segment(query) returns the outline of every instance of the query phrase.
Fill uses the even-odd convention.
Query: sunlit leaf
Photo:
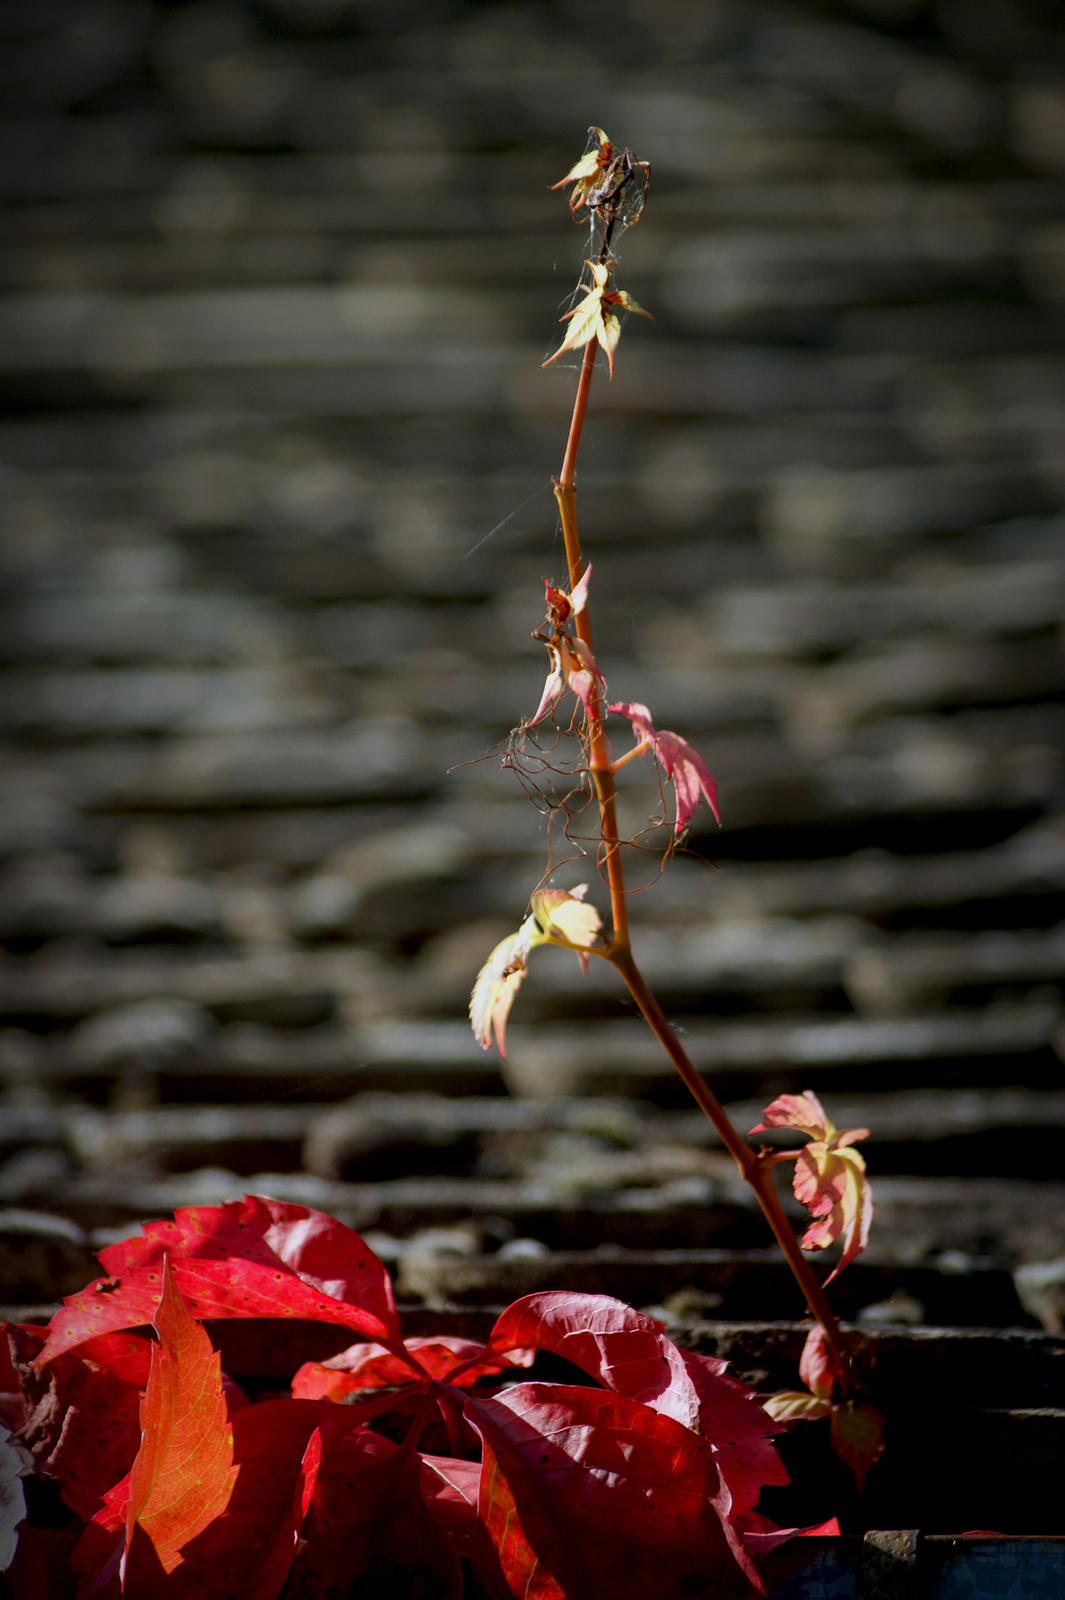
[[[620,336],[621,326],[613,308],[619,306],[653,320],[653,316],[624,291],[610,290],[609,285],[612,264],[588,260],[593,282],[577,305],[560,319],[570,324],[559,348],[540,365],[544,367],[553,364],[565,351],[578,349],[596,340],[607,355],[610,378],[614,369],[614,352]]]
[[[559,937],[580,948],[579,955],[582,969],[587,971],[587,957],[582,951],[594,948],[595,942],[602,925],[601,917],[594,906],[583,901],[589,885],[581,883],[571,891],[553,890],[537,891],[532,897],[533,912],[546,937]]]
[[[651,749],[674,786],[676,809],[674,832],[678,836],[687,828],[701,797],[705,799],[716,820],[720,823],[716,783],[702,759],[688,742],[669,730],[656,731],[647,707],[641,703],[618,703],[610,704],[609,711],[627,717],[637,738],[637,750]]]
[[[475,1037],[483,1049],[491,1048],[493,1034],[501,1056],[505,1058],[505,1029],[512,1003],[527,971],[527,959],[531,947],[542,939],[535,917],[529,916],[516,933],[509,935],[494,948],[478,974],[471,997],[469,1011],[471,1023]]]
[[[778,1128],[792,1128],[811,1136],[811,1141],[797,1156],[793,1182],[794,1193],[813,1218],[802,1240],[803,1249],[820,1250],[842,1237],[845,1246],[840,1259],[826,1282],[830,1283],[867,1246],[873,1211],[872,1191],[865,1173],[865,1160],[851,1145],[869,1136],[869,1129],[857,1129],[839,1133],[812,1091],[797,1095],[782,1095],[765,1110],[763,1121],[751,1130],[751,1134]]]
[[[723,1373],[725,1363],[676,1348],[657,1321],[610,1297],[566,1291],[543,1291],[517,1301],[499,1317],[486,1348],[489,1354],[523,1346],[547,1350],[573,1363],[604,1386],[669,1416],[708,1440],[737,1512],[755,1504],[764,1485],[785,1485],[789,1478],[769,1438],[780,1430],[747,1388]]]
[[[355,1232],[320,1211],[259,1196],[246,1196],[244,1201],[178,1210],[174,1222],[148,1223],[144,1234],[107,1248],[99,1256],[112,1275],[69,1297],[49,1325],[48,1339],[38,1359],[39,1365],[99,1334],[151,1323],[160,1294],[163,1258],[169,1258],[177,1287],[195,1318],[288,1317],[336,1323],[366,1337],[397,1343],[400,1336],[389,1280],[381,1262]]]
[[[766,1398],[762,1403],[769,1415],[781,1423],[803,1420],[815,1420],[830,1415],[833,1409],[831,1401],[803,1391],[781,1391]]]
[[[322,1363],[305,1363],[292,1380],[292,1394],[296,1398],[343,1400],[354,1393],[408,1383],[419,1376],[399,1356],[377,1343],[360,1343]],[[482,1352],[483,1346],[455,1336],[441,1335],[433,1337],[416,1337],[404,1341],[405,1347],[434,1380],[445,1380],[457,1368]],[[484,1376],[531,1364],[533,1351],[513,1351],[492,1361],[479,1361],[461,1373],[455,1382],[458,1387],[470,1386]]]

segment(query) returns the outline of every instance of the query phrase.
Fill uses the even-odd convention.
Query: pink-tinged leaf
[[[115,1373],[133,1370],[146,1384],[152,1341],[123,1333],[105,1336],[64,1355],[41,1372],[34,1366],[46,1337],[45,1329],[9,1325],[8,1334],[25,1402],[26,1416],[20,1439],[33,1458],[36,1470],[56,1480],[65,1503],[87,1522],[97,1513],[108,1490],[128,1473],[139,1448],[141,1382],[129,1382]]]
[[[699,1592],[716,1600],[747,1600],[759,1583],[738,1535],[728,1526],[729,1495],[721,1482],[710,1445],[670,1418],[617,1394],[563,1385],[524,1384],[509,1389],[501,1399],[468,1400],[464,1412],[485,1441],[479,1511],[499,1554],[500,1565],[513,1596],[526,1600],[687,1600]]]
[[[635,703],[611,703],[609,710],[629,719],[637,738],[637,749],[651,748],[666,774],[673,782],[676,802],[675,835],[683,834],[702,797],[706,800],[716,820],[720,823],[716,783],[702,759],[687,741],[669,730],[658,731],[654,727],[647,706]]]
[[[810,1090],[798,1095],[784,1094],[770,1104],[763,1113],[763,1121],[749,1131],[753,1134],[778,1128],[792,1128],[809,1135],[815,1140],[826,1141],[832,1138],[836,1133],[835,1125],[828,1119],[818,1098]]]
[[[825,1283],[831,1283],[850,1262],[867,1247],[873,1211],[872,1190],[865,1173],[865,1162],[860,1153],[850,1148],[840,1149],[837,1140],[826,1146],[816,1141],[805,1148],[796,1161],[793,1184],[796,1197],[810,1212],[814,1219],[802,1240],[803,1249],[822,1249],[842,1236],[844,1244],[843,1254]]]
[[[836,1385],[836,1375],[832,1353],[821,1324],[815,1324],[808,1333],[800,1359],[799,1370],[800,1378],[807,1386],[811,1394],[821,1399],[831,1400]]]
[[[799,1528],[780,1529],[763,1517],[758,1517],[757,1521],[761,1526],[743,1530],[742,1536],[745,1547],[755,1555],[764,1555],[795,1537],[837,1537],[841,1534],[838,1520],[834,1517],[820,1524]]]
[[[469,1011],[472,1028],[476,1039],[483,1049],[491,1048],[493,1034],[501,1056],[505,1058],[505,1029],[513,1001],[527,971],[527,960],[532,945],[541,939],[535,918],[530,915],[516,933],[509,935],[494,948],[478,975],[471,996]]]
[[[305,1363],[292,1380],[292,1391],[295,1398],[342,1400],[357,1392],[405,1384],[417,1380],[419,1375],[397,1355],[379,1344],[359,1343],[323,1363]],[[447,1335],[435,1337],[417,1337],[404,1341],[405,1347],[433,1380],[446,1381],[455,1369],[482,1352],[483,1347],[471,1341]],[[496,1375],[506,1369],[531,1365],[534,1351],[516,1351],[490,1362],[480,1361],[469,1367],[454,1380],[457,1387],[467,1387],[486,1375]]]
[[[868,1404],[854,1404],[849,1402],[835,1408],[832,1415],[831,1436],[833,1447],[838,1455],[853,1471],[859,1491],[863,1491],[869,1470],[881,1457],[885,1448],[884,1439],[885,1418],[876,1408]]]
[[[220,1362],[205,1331],[193,1319],[176,1287],[171,1266],[164,1261],[161,1294],[154,1322],[159,1339],[152,1351],[150,1375],[141,1408],[141,1446],[131,1469],[125,1543],[130,1568],[136,1565],[135,1529],[146,1534],[157,1562],[167,1574],[182,1562],[181,1549],[225,1511],[234,1487],[233,1437],[222,1387]]]
[[[478,1524],[477,1509],[481,1470],[480,1463],[456,1458],[421,1454],[421,1479],[423,1496],[436,1518],[450,1535],[465,1537],[473,1534]]]
[[[674,833],[681,834],[687,826],[698,805],[700,797],[705,798],[716,820],[720,824],[716,783],[702,759],[689,743],[673,732],[661,731],[655,745],[655,752],[667,774],[673,780],[677,810]]]
[[[719,1472],[730,1492],[732,1503],[731,1520],[735,1520],[757,1505],[763,1486],[785,1486],[790,1477],[770,1439],[781,1431],[779,1422],[756,1398],[754,1392],[738,1381],[719,1372],[719,1362],[692,1352],[682,1352],[684,1363],[699,1398],[698,1432],[712,1444]]]
[[[144,1236],[108,1248],[100,1256],[113,1275],[68,1298],[49,1326],[48,1340],[38,1360],[40,1365],[100,1334],[151,1323],[160,1292],[164,1257],[171,1261],[177,1288],[197,1319],[244,1317],[289,1317],[340,1324],[358,1334],[388,1343],[399,1341],[399,1327],[387,1274],[379,1261],[356,1233],[320,1212],[260,1197],[246,1197],[245,1201],[178,1211],[174,1223],[150,1223]]]
[[[799,1421],[817,1420],[831,1414],[833,1409],[832,1402],[803,1391],[781,1391],[770,1396],[763,1402],[766,1412],[777,1421],[783,1424]]]
[[[813,1220],[802,1240],[803,1249],[814,1250],[824,1248],[842,1236],[845,1246],[840,1260],[826,1282],[830,1282],[867,1246],[873,1211],[872,1191],[865,1174],[865,1160],[852,1146],[869,1135],[868,1129],[855,1129],[839,1133],[812,1091],[797,1095],[783,1095],[766,1109],[763,1122],[751,1130],[752,1134],[776,1128],[791,1128],[811,1136],[811,1141],[797,1157],[793,1181],[796,1198],[808,1209]]]
[[[591,714],[596,690],[604,681],[591,652],[581,639],[560,639],[560,651],[563,673],[568,687],[577,695],[586,713]]]
[[[550,664],[549,670],[538,706],[534,715],[527,725],[531,729],[538,723],[563,692],[565,685],[563,674],[561,653],[554,645],[547,645]]]
[[[286,1600],[337,1600],[359,1592],[403,1596],[405,1600],[457,1600],[461,1590],[460,1568],[450,1542],[421,1497],[421,1461],[415,1452],[399,1448],[371,1431],[350,1433],[325,1448],[311,1499],[302,1545],[286,1585]]]
[[[586,609],[590,579],[593,565],[589,563],[580,579],[570,595],[569,600],[573,615],[578,616]]]
[[[653,746],[657,736],[648,707],[642,703],[637,702],[627,703],[620,702],[609,705],[608,710],[612,713],[619,714],[630,721],[639,746]]]

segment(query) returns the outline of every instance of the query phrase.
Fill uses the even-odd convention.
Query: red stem
[[[600,864],[605,869],[611,897],[612,937],[609,955],[643,1015],[696,1102],[717,1131],[746,1181],[751,1186],[814,1318],[823,1329],[844,1390],[849,1380],[850,1366],[839,1327],[818,1280],[805,1259],[783,1209],[772,1179],[772,1159],[752,1150],[736,1132],[715,1095],[689,1059],[637,967],[630,946],[625,883],[616,815],[614,768],[602,724],[602,710],[597,688],[593,690],[588,709],[589,766],[599,802],[601,839]],[[571,592],[582,577],[584,569],[576,515],[575,466],[586,415],[597,349],[594,339],[585,347],[560,479],[554,485],[559,506]],[[595,658],[587,605],[576,619],[576,633]]]

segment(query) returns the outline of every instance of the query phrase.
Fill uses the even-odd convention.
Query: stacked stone
[[[612,1241],[624,1251],[698,1253],[630,1280],[638,1300],[693,1284],[732,1314],[791,1315],[794,1296],[763,1260],[747,1204],[606,967],[583,978],[563,952],[542,951],[516,1005],[506,1066],[477,1050],[464,1017],[471,979],[493,943],[517,925],[546,862],[544,825],[499,757],[542,686],[542,579],[565,580],[551,494],[575,378],[548,356],[586,248],[550,186],[573,162],[593,121],[653,163],[648,212],[619,242],[619,279],[658,320],[626,329],[613,384],[597,377],[580,472],[582,531],[593,562],[599,659],[614,698],[642,700],[698,747],[719,779],[724,829],[707,816],[632,915],[645,972],[743,1127],[769,1095],[809,1087],[870,1128],[881,1209],[875,1260],[854,1293],[977,1323],[1024,1320],[1008,1272],[1065,1252],[1065,1191],[1055,1178],[1065,946],[1065,832],[1062,827],[1065,361],[1065,40],[1049,4],[667,0],[516,6],[358,0],[264,0],[264,5],[56,2],[6,13],[0,483],[6,531],[0,803],[0,1129],[8,1301],[45,1299],[85,1278],[88,1245],[159,1209],[256,1188],[336,1209],[402,1259],[477,1258],[457,1276],[407,1264],[407,1293],[492,1300]],[[646,762],[624,770],[623,826],[635,836],[660,803]],[[590,877],[578,821],[556,848],[558,887]],[[662,829],[643,834],[635,882],[655,879]]]

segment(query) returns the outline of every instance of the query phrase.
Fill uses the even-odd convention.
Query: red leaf
[[[359,1421],[356,1413],[327,1404],[279,1400],[248,1407],[233,1419],[236,1482],[224,1516],[212,1523],[183,1550],[183,1561],[167,1578],[130,1574],[123,1600],[269,1600],[277,1600],[295,1556],[299,1532],[316,1475],[315,1434],[335,1420],[348,1427]],[[101,1569],[115,1540],[107,1536],[103,1518],[87,1527],[73,1559],[74,1570],[89,1574]],[[98,1592],[101,1600],[118,1600],[118,1576]]]
[[[111,1275],[69,1298],[50,1324],[47,1343],[38,1360],[41,1364],[101,1333],[150,1323],[159,1296],[163,1258],[171,1259],[176,1286],[197,1319],[237,1317],[293,1317],[337,1323],[370,1338],[399,1342],[399,1327],[388,1279],[383,1266],[357,1234],[320,1212],[258,1197],[246,1197],[245,1201],[178,1211],[173,1222],[151,1222],[142,1237],[121,1241],[100,1254]]]
[[[512,1592],[503,1576],[496,1550],[478,1513],[482,1463],[423,1454],[421,1458],[421,1492],[430,1511],[447,1534],[456,1554],[470,1561],[479,1584],[490,1600],[511,1600]]]
[[[768,1438],[781,1430],[744,1385],[722,1375],[725,1363],[678,1350],[653,1319],[612,1298],[561,1291],[545,1291],[517,1301],[501,1315],[485,1349],[490,1356],[519,1344],[549,1350],[567,1359],[608,1388],[644,1404],[707,1437],[717,1453],[719,1469],[733,1497],[737,1513],[757,1502],[763,1485],[786,1485],[789,1476]]]
[[[716,1370],[722,1364],[693,1352],[682,1352],[683,1360],[699,1397],[698,1431],[712,1444],[718,1469],[731,1494],[732,1504],[730,1519],[735,1520],[758,1503],[763,1485],[784,1486],[791,1480],[770,1438],[782,1431],[779,1423],[762,1406],[748,1387]]]
[[[142,1443],[131,1470],[126,1531],[126,1552],[129,1560],[137,1527],[146,1534],[161,1568],[169,1574],[182,1562],[181,1549],[226,1509],[234,1486],[233,1436],[223,1392],[219,1360],[205,1331],[194,1321],[177,1290],[169,1264],[164,1261],[162,1291],[154,1322],[160,1340],[152,1349],[151,1370],[141,1409]]]
[[[655,729],[648,708],[642,703],[613,703],[607,709],[628,718],[637,737],[637,748],[651,748],[668,776],[673,781],[677,808],[674,831],[678,835],[684,831],[698,805],[700,797],[705,798],[716,819],[720,824],[716,783],[702,759],[689,743],[674,732]]]
[[[356,1591],[386,1594],[400,1600],[457,1600],[461,1590],[460,1568],[450,1542],[421,1497],[421,1458],[368,1431],[351,1433],[324,1449],[304,1532],[305,1544],[292,1569],[285,1600],[345,1600]]]
[[[524,1600],[685,1600],[701,1595],[718,1600],[749,1596],[759,1583],[737,1535],[727,1524],[728,1494],[721,1484],[710,1446],[670,1418],[619,1395],[562,1385],[522,1384],[509,1389],[501,1399],[468,1399],[464,1413],[485,1441],[479,1510],[499,1553],[503,1573],[513,1595]]]
[[[262,1196],[245,1196],[244,1201],[177,1210],[173,1222],[161,1221],[145,1224],[143,1236],[128,1238],[102,1250],[99,1258],[107,1273],[122,1277],[132,1268],[160,1266],[164,1253],[172,1259],[222,1260],[237,1259],[274,1269],[279,1262],[313,1290],[375,1315],[390,1334],[399,1335],[391,1284],[382,1262],[359,1235],[324,1212]]]
[[[834,1450],[854,1473],[859,1491],[863,1491],[869,1470],[883,1455],[885,1418],[876,1408],[868,1404],[849,1403],[834,1408],[831,1423],[831,1438]]]
[[[604,1386],[650,1406],[686,1426],[697,1426],[701,1401],[681,1353],[664,1334],[660,1323],[612,1297],[564,1291],[544,1291],[518,1299],[501,1314],[485,1347],[486,1360],[520,1347],[544,1349],[566,1358]]]
[[[296,1398],[342,1400],[351,1394],[380,1387],[400,1385],[417,1379],[418,1374],[394,1353],[377,1343],[356,1343],[344,1352],[322,1363],[304,1363],[292,1380],[292,1393]],[[403,1342],[432,1379],[443,1380],[456,1368],[480,1353],[483,1347],[473,1342],[452,1336],[413,1338]],[[492,1362],[480,1362],[461,1373],[455,1381],[457,1387],[467,1387],[487,1375],[494,1375],[508,1368],[531,1365],[533,1352],[512,1352]]]
[[[87,1342],[77,1351],[64,1354],[42,1372],[33,1367],[45,1338],[45,1329],[8,1325],[8,1335],[27,1408],[27,1419],[20,1438],[32,1455],[37,1471],[55,1479],[66,1504],[86,1521],[96,1514],[107,1491],[128,1473],[139,1447],[141,1386],[146,1381],[151,1341],[133,1335],[115,1334]],[[125,1381],[122,1372],[134,1372],[142,1383]]]

